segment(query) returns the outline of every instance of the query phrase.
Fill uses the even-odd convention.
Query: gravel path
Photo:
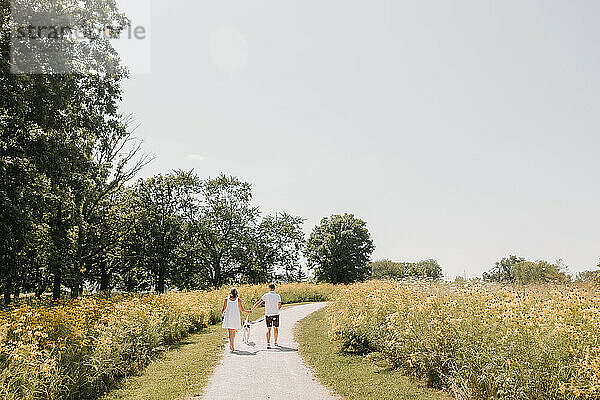
[[[281,310],[278,348],[266,349],[266,327],[264,321],[253,325],[250,334],[250,342],[247,346],[242,343],[242,330],[236,336],[236,353],[229,353],[227,344],[227,351],[210,380],[203,397],[195,398],[208,400],[221,399],[273,399],[296,400],[313,400],[338,399],[318,382],[311,371],[306,367],[297,351],[298,345],[293,338],[293,328],[296,322],[315,311],[323,307],[326,303],[312,303],[288,308]]]

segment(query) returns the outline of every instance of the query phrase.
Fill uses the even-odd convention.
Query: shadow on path
[[[269,349],[264,349],[253,351],[240,350],[236,350],[232,353],[230,353],[234,355],[247,356],[252,356],[256,355],[260,352],[269,352],[273,353],[280,352],[296,352],[299,350],[296,348],[292,348],[283,346],[279,346],[277,347],[273,347]]]

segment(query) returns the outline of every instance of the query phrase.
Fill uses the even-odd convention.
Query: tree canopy
[[[440,279],[443,277],[442,270],[438,262],[432,259],[425,260],[413,263],[409,262],[395,262],[387,259],[383,259],[370,263],[369,266],[372,272],[372,278],[377,279],[388,279],[399,280],[409,278],[423,278]]]
[[[66,284],[75,298],[81,292],[85,275],[106,248],[95,241],[99,226],[106,220],[107,204],[122,187],[148,160],[138,156],[139,146],[134,143],[129,119],[118,113],[118,103],[121,99],[121,81],[127,75],[108,39],[94,34],[92,26],[111,26],[115,35],[127,25],[126,18],[118,10],[114,0],[66,1],[62,2],[21,0],[17,1],[0,0],[0,163],[0,287],[7,302],[22,290],[32,290],[39,294],[51,286],[55,298],[60,297],[60,289]],[[34,18],[37,14],[69,18],[77,23],[86,40],[61,38],[58,42],[69,57],[53,57],[52,48],[35,47],[38,52],[28,51],[27,45],[16,47],[11,35],[24,21]],[[51,45],[52,41],[38,41],[37,46]]]
[[[514,277],[512,271],[513,266],[519,263],[526,261],[524,258],[515,256],[516,255],[512,255],[502,258],[501,260],[496,262],[494,267],[487,272],[483,272],[483,278],[485,281],[498,282],[514,282]]]
[[[319,281],[323,281],[335,283],[347,283],[367,279],[371,273],[368,263],[375,247],[364,221],[356,218],[351,214],[342,214],[323,218],[313,230],[307,243],[305,254],[309,266],[314,272],[315,278]]]
[[[551,263],[543,260],[533,261],[528,261],[523,258],[512,255],[499,260],[496,264],[490,271],[483,273],[483,279],[487,281],[505,283],[528,284],[535,283],[564,283],[570,281],[570,276],[566,274],[566,269],[561,260]]]

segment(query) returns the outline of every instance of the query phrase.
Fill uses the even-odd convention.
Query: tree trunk
[[[19,258],[15,257],[14,260],[15,269],[12,282],[12,289],[13,301],[17,301],[20,296],[20,292],[22,288],[23,284],[23,274],[22,272],[24,269],[20,262]]]
[[[128,292],[134,292],[136,288],[136,282],[133,276],[133,272],[129,271],[125,274],[124,280],[125,290]]]
[[[35,290],[35,296],[37,299],[41,298],[46,288],[45,285],[38,285]]]
[[[79,284],[76,282],[74,282],[71,286],[71,290],[70,288],[71,294],[71,299],[75,299],[79,297]]]
[[[164,266],[160,265],[158,273],[158,278],[156,288],[156,292],[160,293],[164,293],[165,291],[165,270]]]
[[[82,217],[79,213],[78,218],[79,221],[78,226],[78,234],[76,247],[74,264],[73,273],[73,282],[71,286],[71,298],[76,299],[83,292],[82,287],[82,276],[81,272],[83,255],[83,247],[85,240],[85,229],[84,225],[82,221]]]
[[[100,264],[101,271],[100,282],[100,292],[104,293],[108,293],[109,289],[110,281],[110,275],[107,268],[107,264],[105,260],[102,260]]]
[[[64,256],[67,260],[67,251],[65,243],[67,242],[67,233],[64,225],[62,209],[59,204],[55,216],[53,219],[51,235],[52,240],[55,250],[51,256],[51,270],[53,273],[53,286],[52,290],[53,300],[59,300],[61,297],[61,289],[63,281],[62,272],[66,269],[61,256]]]
[[[58,300],[62,297],[61,296],[62,274],[60,269],[59,269],[55,272],[54,276],[53,289],[53,300]]]
[[[5,282],[4,293],[4,303],[5,305],[9,305],[11,301],[11,294],[12,280],[12,276],[9,274],[6,278]]]
[[[213,261],[214,279],[212,283],[213,283],[214,287],[218,288],[218,287],[222,286],[222,281],[221,283],[222,277],[221,272],[220,257],[216,257]]]

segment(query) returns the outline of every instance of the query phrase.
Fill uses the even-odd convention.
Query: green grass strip
[[[327,333],[326,308],[316,312],[301,320],[296,328],[296,339],[300,345],[299,350],[304,360],[313,370],[321,382],[343,398],[349,400],[398,400],[408,399],[439,400],[450,400],[450,396],[444,392],[425,387],[422,383],[404,375],[400,371],[381,366],[376,363],[361,356],[345,354],[338,352],[337,346],[330,342]]]

